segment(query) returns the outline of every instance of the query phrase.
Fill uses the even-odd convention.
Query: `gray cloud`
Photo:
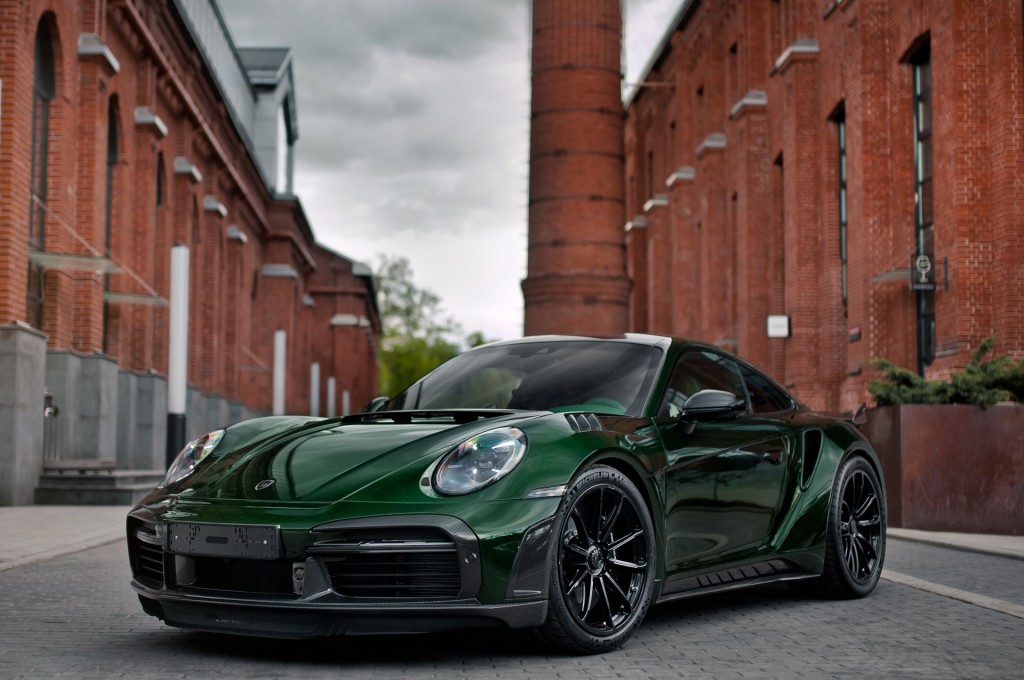
[[[330,248],[371,263],[379,252],[410,257],[418,283],[436,291],[467,330],[481,329],[492,338],[521,335],[522,297],[518,286],[526,270],[526,206],[529,111],[528,0],[241,0],[218,0],[230,30],[240,46],[289,46],[293,50],[300,137],[296,151],[296,187],[318,238]],[[679,0],[627,0],[627,30],[643,23],[655,7]]]

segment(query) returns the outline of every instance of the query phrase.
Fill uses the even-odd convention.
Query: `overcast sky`
[[[480,330],[490,339],[508,339],[522,336],[522,298],[520,284],[526,273],[529,89],[528,0],[248,0],[218,0],[237,44],[244,46],[291,46],[299,123],[294,186],[320,243],[375,268],[382,254],[408,257],[418,286],[434,291],[465,332]],[[681,0],[626,0],[626,81],[635,80],[678,9]]]

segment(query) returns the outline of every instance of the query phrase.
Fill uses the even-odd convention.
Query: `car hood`
[[[489,418],[466,424],[432,421],[405,423],[381,423],[311,424],[261,442],[220,450],[191,475],[167,490],[183,500],[235,499],[253,502],[299,502],[328,503],[340,500],[378,500],[381,484],[392,478],[409,500],[423,500],[417,483],[409,484],[410,474],[416,481],[436,458],[477,433],[523,420],[528,414]],[[371,494],[367,489],[372,486],[378,491]]]

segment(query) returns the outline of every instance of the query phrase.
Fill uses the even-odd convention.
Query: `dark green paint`
[[[524,531],[559,512],[560,497],[528,498],[532,490],[569,485],[582,470],[599,463],[618,468],[638,486],[648,505],[655,526],[659,587],[668,595],[678,579],[780,556],[813,574],[821,571],[828,503],[836,470],[846,457],[859,451],[878,469],[877,461],[866,442],[849,423],[814,415],[802,406],[778,417],[747,416],[728,422],[703,422],[689,435],[672,419],[654,419],[671,367],[686,344],[665,342],[662,371],[642,418],[599,415],[602,431],[574,432],[563,413],[518,412],[458,425],[442,418],[404,424],[292,417],[261,418],[229,427],[221,444],[192,475],[147,497],[131,514],[158,523],[174,521],[281,526],[286,559],[301,559],[312,539],[310,528],[334,520],[403,514],[445,515],[462,519],[478,537],[483,577],[478,599],[481,603],[504,603],[509,577]],[[463,440],[493,428],[515,425],[526,434],[529,449],[522,463],[501,481],[466,496],[439,496],[423,481],[434,464]],[[806,489],[800,483],[804,455],[802,431],[815,427],[824,433],[821,453]],[[275,479],[271,488],[256,491],[258,482]]]

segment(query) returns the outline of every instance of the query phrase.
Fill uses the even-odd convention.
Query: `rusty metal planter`
[[[862,428],[882,462],[888,500],[889,526],[925,530],[1024,535],[1024,404],[996,405],[988,410],[966,405],[907,405],[876,408],[869,412],[867,424]]]

